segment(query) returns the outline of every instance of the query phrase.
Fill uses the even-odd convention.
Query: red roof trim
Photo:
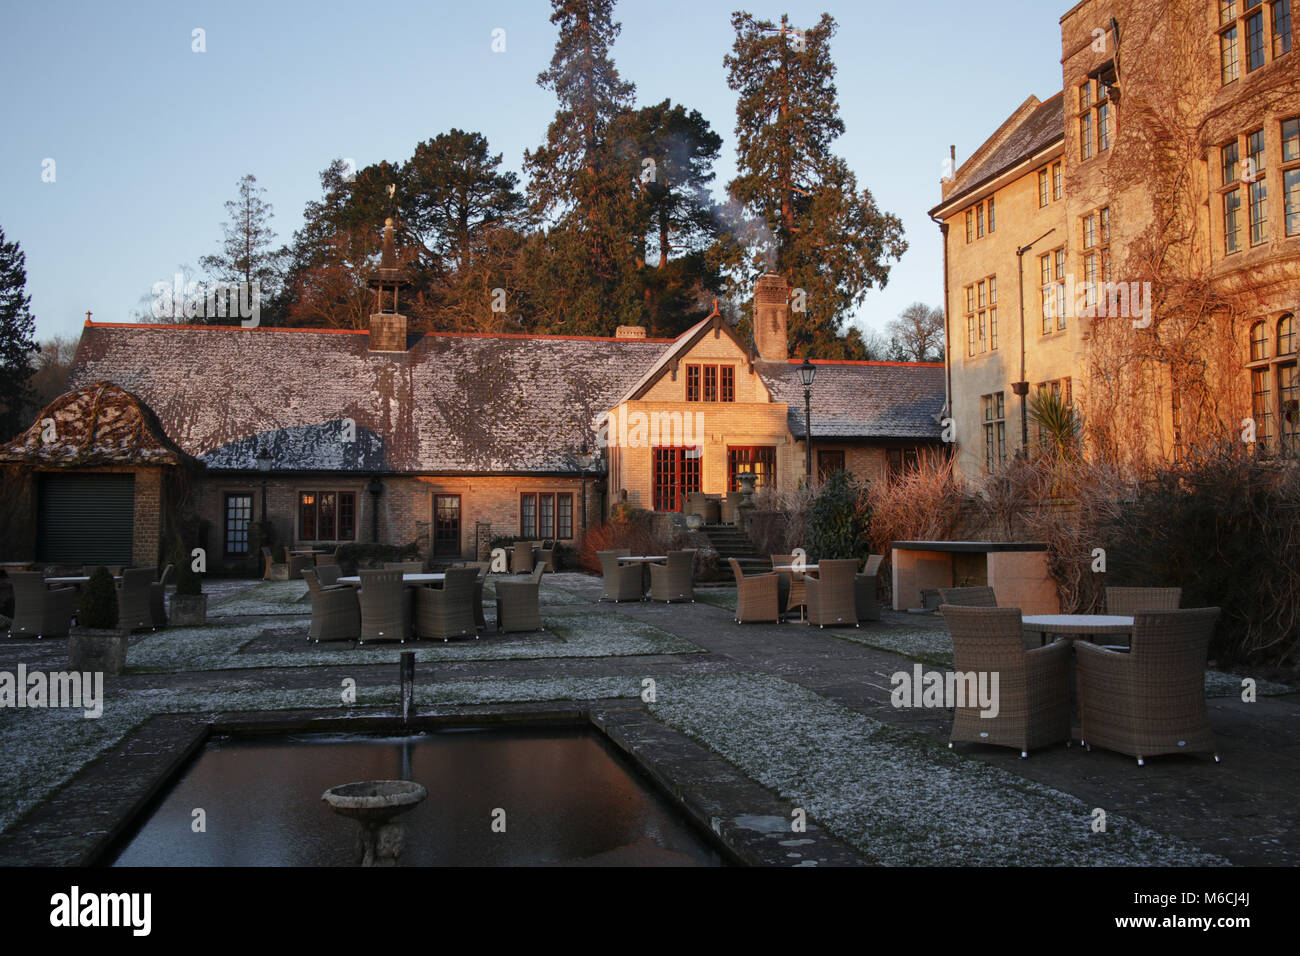
[[[887,361],[841,360],[810,360],[813,365],[879,366],[892,367],[944,368],[944,363],[907,362]],[[802,364],[803,358],[788,358],[787,364]]]
[[[83,327],[149,329],[155,330],[228,331],[330,334],[370,335],[369,330],[301,328],[295,327],[255,327],[175,324],[94,322],[86,320]],[[613,342],[646,342],[662,344],[670,344],[677,339],[657,338],[629,338],[565,335],[509,333],[419,332],[420,337],[482,338],[501,339],[530,339]]]

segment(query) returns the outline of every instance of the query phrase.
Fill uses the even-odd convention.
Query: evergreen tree
[[[273,214],[272,206],[261,198],[266,190],[257,186],[255,177],[249,173],[238,182],[238,197],[225,204],[229,221],[222,226],[224,236],[221,252],[203,257],[199,262],[214,281],[233,284],[259,282],[262,298],[267,301],[279,291],[282,259],[286,251],[273,248],[275,236],[270,224]]]
[[[4,230],[0,227],[0,437],[7,439],[17,434],[29,423],[24,420],[27,406],[32,397],[31,380],[34,370],[33,357],[39,349],[34,337],[35,323],[30,310],[30,296],[26,294],[25,256],[17,242],[5,242]]]
[[[636,193],[625,166],[609,147],[610,126],[633,105],[635,86],[622,80],[610,57],[610,48],[621,28],[612,20],[613,0],[553,0],[552,21],[561,31],[549,69],[538,76],[539,85],[555,92],[560,106],[548,130],[546,144],[524,155],[530,177],[529,194],[534,213],[552,224],[538,250],[536,298],[546,309],[539,318],[551,329],[579,333],[599,332],[617,323],[617,316],[639,308],[636,292],[623,273],[635,269]]]
[[[792,352],[830,358],[860,349],[861,338],[841,338],[840,328],[871,287],[887,283],[890,260],[899,258],[906,248],[900,219],[879,211],[869,191],[861,189],[845,163],[830,152],[834,139],[843,132],[829,44],[836,28],[831,16],[824,13],[816,26],[800,31],[792,29],[784,15],[779,26],[738,11],[731,20],[737,36],[731,53],[724,58],[730,88],[737,92],[738,175],[728,186],[733,199],[766,227],[742,236],[743,258],[730,263],[735,273],[750,276],[769,267],[785,275],[791,287],[804,293],[793,301],[789,327]]]

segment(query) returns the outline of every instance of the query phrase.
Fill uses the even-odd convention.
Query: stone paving
[[[598,603],[601,580],[578,574],[558,574],[547,581],[554,602],[543,607],[543,619],[554,623],[576,613],[586,620],[641,622],[701,649],[683,653],[479,660],[472,645],[461,659],[417,662],[417,685],[428,694],[445,685],[612,678],[667,680],[712,675],[771,675],[875,721],[916,732],[936,742],[946,742],[952,715],[943,709],[896,709],[890,702],[890,674],[912,670],[911,658],[860,643],[944,630],[941,617],[885,613],[882,621],[844,630],[812,628],[799,623],[736,625],[725,606],[735,589],[708,590],[707,600],[692,604]],[[1130,757],[1075,747],[1044,748],[1023,761],[1012,750],[959,744],[959,754],[1078,798],[1086,804],[1187,842],[1238,865],[1297,865],[1300,855],[1300,695],[1293,692],[1246,703],[1235,697],[1211,698],[1208,708],[1224,762],[1197,755],[1152,758],[1140,769]],[[231,690],[277,692],[286,707],[318,705],[302,702],[307,695],[338,688],[344,676],[357,681],[359,699],[393,701],[397,677],[394,663],[376,664],[350,660],[351,644],[329,645],[340,657],[337,664],[127,674],[111,681],[110,696],[179,691],[200,695]],[[219,617],[222,608],[258,592],[259,582],[221,582],[212,592],[210,614],[221,627],[257,626],[255,636],[237,653],[315,654],[327,646],[307,644],[308,605],[299,613]],[[0,670],[12,671],[20,661],[33,671],[66,669],[64,642],[4,641],[0,643]],[[508,640],[554,645],[555,633],[485,637],[476,643],[482,648]],[[20,819],[6,834],[11,843],[27,823]],[[437,649],[443,645],[412,642],[401,649]],[[164,632],[134,641],[166,639]]]

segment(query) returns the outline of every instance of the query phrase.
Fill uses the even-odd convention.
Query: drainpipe
[[[945,343],[944,347],[945,365],[945,412],[948,417],[955,418],[952,406],[952,353],[949,314],[950,292],[948,247],[949,226],[946,222],[931,216],[932,221],[940,227],[943,249],[944,323]]]
[[[1012,384],[1013,393],[1020,397],[1020,409],[1022,440],[1020,452],[1022,456],[1027,454],[1028,436],[1026,398],[1028,391],[1028,383],[1026,377],[1026,342],[1023,285],[1023,255],[1037,243],[1056,230],[1053,228],[1026,245],[1017,249],[1020,334],[1020,379]]]

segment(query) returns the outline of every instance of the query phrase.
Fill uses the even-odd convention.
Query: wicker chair
[[[554,556],[556,545],[554,541],[549,539],[538,544],[535,561],[542,564],[546,573],[555,573],[556,569],[554,565]]]
[[[805,572],[792,572],[776,572],[779,574],[788,575],[789,585],[789,592],[788,597],[782,610],[787,613],[797,607],[803,609],[806,605]],[[769,556],[774,568],[779,565],[792,565],[796,556],[792,554],[779,555],[773,554]]]
[[[483,608],[484,584],[491,567],[490,562],[463,562],[459,567],[473,568],[477,570],[473,603],[473,608],[477,629],[486,630],[486,622]]]
[[[343,640],[358,640],[361,635],[361,612],[357,591],[352,586],[323,583],[318,569],[307,569],[302,573],[311,594],[312,616],[308,639],[312,642]]]
[[[286,556],[288,560],[289,568],[289,580],[297,580],[302,578],[302,571],[314,567],[314,559],[312,554],[301,554],[295,555],[289,554],[286,547]]]
[[[1019,608],[944,605],[940,608],[952,633],[955,667],[958,674],[998,675],[995,716],[984,717],[977,702],[956,707],[949,746],[959,742],[990,744],[1018,749],[1022,758],[1038,747],[1071,739],[1069,674],[1070,642],[1061,638],[1046,646],[1026,649],[1022,641],[1022,616]]]
[[[819,628],[828,625],[851,625],[859,628],[856,604],[856,584],[857,560],[851,559],[832,559],[819,561],[818,578],[808,577],[805,582],[808,612],[806,620],[809,625],[816,624]]]
[[[868,558],[863,572],[855,575],[855,606],[858,621],[878,621],[882,618],[878,597],[878,572],[884,556],[871,554]]]
[[[271,548],[267,546],[261,546],[260,551],[264,560],[264,573],[263,580],[269,580],[271,577],[271,570],[274,563]]]
[[[163,571],[158,581],[150,583],[150,603],[152,623],[155,629],[166,627],[168,620],[165,607],[165,591],[167,582],[174,568],[170,563]]]
[[[15,611],[9,632],[9,637],[61,637],[69,634],[72,620],[77,610],[77,589],[70,586],[47,589],[40,572],[8,571],[8,577],[14,587]]]
[[[994,608],[998,606],[994,589],[987,586],[976,586],[978,587],[940,588],[941,601],[942,605],[953,606]]]
[[[417,560],[415,561],[393,562],[384,562],[384,570],[395,570],[400,571],[405,574],[416,574],[424,572],[424,565],[422,561]]]
[[[360,571],[361,589],[359,596],[361,623],[361,632],[358,644],[379,640],[389,641],[393,640],[404,641],[411,632],[413,595],[411,589],[405,588],[402,582],[402,570]]]
[[[617,602],[628,600],[642,600],[644,596],[644,584],[642,568],[634,564],[623,565],[618,562],[618,557],[630,555],[630,549],[613,549],[596,553],[601,564],[604,584],[602,599]]]
[[[532,573],[534,562],[533,552],[534,542],[528,541],[516,541],[511,552],[510,569],[511,573]]]
[[[496,627],[498,632],[534,631],[542,629],[539,594],[541,581],[545,570],[540,564],[535,567],[528,581],[501,580],[496,583]]]
[[[737,624],[756,621],[780,622],[780,576],[774,572],[749,576],[745,576],[736,558],[728,558],[737,586],[737,603],[735,620]]]
[[[696,550],[686,550],[670,551],[667,556],[667,564],[650,564],[652,600],[670,603],[674,601],[687,602],[694,602],[693,581],[693,570]]]
[[[118,628],[130,631],[144,628],[155,629],[150,598],[151,586],[157,574],[157,568],[131,568],[123,571],[121,579],[117,586],[118,612]]]
[[[329,566],[336,566],[339,564],[338,557],[338,549],[337,548],[332,553],[319,553],[314,555],[314,559],[316,567]]]
[[[1081,737],[1089,749],[1095,746],[1133,756],[1142,767],[1146,757],[1169,753],[1209,752],[1219,759],[1205,701],[1205,672],[1208,649],[1220,612],[1219,608],[1135,612],[1130,653],[1076,641]]]
[[[415,636],[419,639],[441,639],[445,642],[452,637],[477,636],[474,603],[479,573],[478,567],[455,567],[446,571],[442,589],[425,587],[415,589]]]

